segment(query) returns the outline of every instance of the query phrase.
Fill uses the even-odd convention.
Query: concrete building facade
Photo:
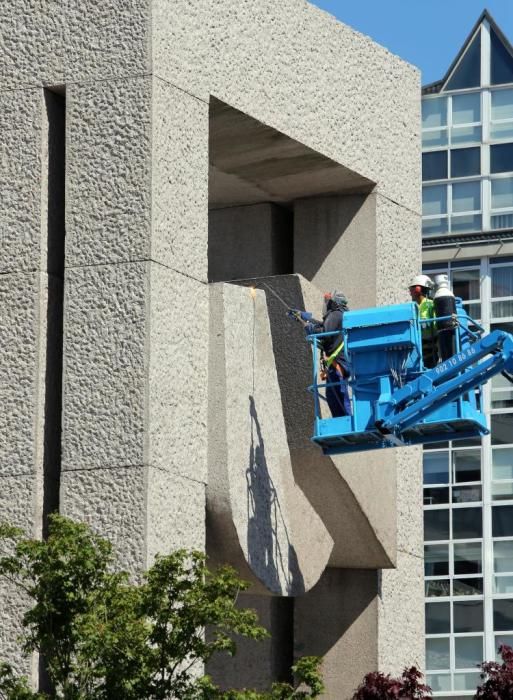
[[[113,540],[120,563],[132,572],[147,566],[155,555],[180,546],[206,550],[212,562],[231,562],[254,585],[242,603],[257,608],[274,638],[257,648],[242,644],[236,662],[219,657],[208,670],[223,685],[263,687],[287,675],[291,660],[302,654],[323,654],[327,698],[349,698],[364,673],[375,668],[397,673],[407,664],[423,665],[423,616],[420,451],[413,449],[367,453],[358,457],[326,459],[309,442],[312,408],[305,390],[310,378],[309,353],[300,329],[289,322],[270,290],[278,292],[290,305],[319,312],[323,290],[342,285],[353,308],[405,300],[408,280],[420,262],[419,74],[414,68],[304,1],[146,0],[17,4],[2,0],[0,18],[5,39],[1,60],[1,309],[3,429],[0,433],[1,517],[40,537],[52,509],[87,522]],[[0,651],[37,678],[36,667],[20,657],[15,644],[24,603],[5,585],[0,592]]]

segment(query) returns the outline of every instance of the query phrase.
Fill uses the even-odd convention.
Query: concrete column
[[[113,540],[122,565],[135,572],[148,565],[155,554],[179,547],[204,548],[206,457],[206,410],[208,338],[206,270],[208,177],[208,106],[155,78],[135,78],[95,84],[77,84],[70,88],[66,273],[63,468],[61,484],[61,508],[64,513],[85,520]]]
[[[305,595],[295,600],[294,617],[294,656],[317,655],[325,658],[322,669],[326,690],[323,697],[327,700],[349,700],[366,672],[377,669],[378,661],[378,623],[377,610],[378,578],[377,571],[328,568],[317,585]]]
[[[0,186],[2,193],[2,206],[0,212],[0,232],[2,239],[0,250],[0,305],[2,311],[0,373],[0,382],[3,408],[0,435],[0,509],[2,521],[22,527],[28,536],[40,537],[43,531],[44,516],[50,507],[55,506],[56,480],[58,476],[58,451],[54,448],[59,430],[59,400],[60,322],[62,282],[58,263],[52,255],[55,241],[64,232],[56,223],[54,205],[63,213],[62,183],[52,177],[56,150],[51,137],[55,126],[54,97],[37,88],[0,92],[0,123],[2,138],[0,165]],[[36,661],[21,658],[17,637],[21,630],[21,617],[27,603],[17,590],[2,582],[0,586],[0,656],[34,679],[38,676]]]
[[[290,681],[290,670],[293,663],[293,599],[243,594],[240,598],[240,607],[253,609],[257,612],[260,624],[270,632],[270,638],[257,642],[238,637],[236,638],[237,652],[234,658],[222,653],[214,656],[207,666],[206,671],[222,689],[241,688],[253,688],[260,691],[268,691],[273,682]]]
[[[385,672],[400,673],[405,666],[413,664],[423,670],[425,662],[425,649],[423,635],[424,623],[423,539],[422,481],[422,448],[394,449],[396,465],[397,555],[396,568],[381,571],[379,607],[379,668]],[[419,201],[415,211],[399,205],[381,194],[376,194],[376,236],[377,256],[376,275],[377,287],[376,300],[378,304],[399,303],[410,299],[407,290],[410,278],[419,272],[421,254]],[[401,627],[396,623],[399,616],[402,621]]]
[[[373,610],[377,633],[376,655],[366,671],[378,668],[386,672],[400,672],[404,666],[414,663],[422,668],[424,661],[423,640],[419,630],[423,629],[422,533],[421,482],[421,456],[419,450],[390,450],[333,458],[333,464],[348,486],[350,495],[367,516],[367,521],[390,560],[378,565],[380,585]],[[295,206],[294,259],[295,269],[323,289],[341,288],[348,297],[351,308],[397,303],[409,300],[407,290],[409,277],[418,272],[420,253],[419,214],[377,193],[344,197],[316,198],[297,202]],[[346,522],[343,517],[336,518],[336,503],[330,507],[322,489],[311,475],[316,454],[296,451],[295,472],[299,483],[319,512],[324,506],[325,522],[336,542],[330,562],[334,566],[362,566],[363,559],[354,557],[362,547],[357,544],[365,531],[353,514]],[[338,498],[346,516],[351,513],[351,500]],[[301,624],[302,606],[298,605],[296,614],[297,624]],[[371,555],[374,546],[364,548],[365,555]],[[399,617],[406,620],[399,631],[397,621]],[[369,490],[369,483],[381,485]],[[375,550],[373,562],[380,562]],[[343,538],[342,530],[352,535]],[[352,543],[349,551],[344,542]]]

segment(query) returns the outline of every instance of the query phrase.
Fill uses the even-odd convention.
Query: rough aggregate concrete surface
[[[0,209],[0,228],[2,245],[0,247],[0,272],[30,271],[39,268],[44,242],[40,240],[41,232],[40,212],[42,181],[42,95],[40,89],[0,91],[0,131],[2,135],[0,146],[0,185],[2,196],[2,205]]]
[[[150,257],[151,194],[150,184],[151,170],[151,105],[152,83],[150,78],[139,78],[72,84],[67,92],[67,118],[68,122],[66,164],[66,264],[71,267],[131,261]]]
[[[209,121],[208,105],[165,81],[154,77],[152,89],[152,218],[151,259],[203,282],[207,282],[208,204],[208,143]]]
[[[66,275],[64,362],[63,447],[63,469],[90,469],[105,465],[121,467],[144,465],[144,454],[146,358],[148,289],[147,284],[147,262],[116,265],[90,266],[68,269]]]
[[[140,572],[146,565],[145,538],[145,521],[146,517],[145,494],[146,468],[142,466],[122,467],[114,467],[99,469],[64,471],[61,475],[61,512],[68,517],[88,523],[97,532],[112,541],[119,565],[132,573]]]
[[[38,447],[33,424],[40,409],[37,387],[40,380],[37,361],[39,357],[38,323],[39,319],[40,277],[39,273],[13,273],[0,276],[0,303],[2,311],[0,326],[0,339],[2,350],[2,361],[0,367],[0,380],[2,389],[3,409],[0,415],[0,476],[12,476],[16,474],[30,474],[34,472]]]
[[[150,294],[150,305],[147,317],[149,324],[149,374],[147,404],[147,463],[162,469],[171,470],[197,482],[207,483],[207,442],[208,344],[208,312],[209,298],[208,287],[194,278],[182,275],[162,265],[151,263],[149,276]]]
[[[20,528],[30,536],[41,537],[40,527],[41,517],[41,475],[31,473],[0,477],[0,507],[3,521]],[[3,579],[0,583],[0,647],[3,660],[8,660],[19,673],[32,677],[35,671],[34,659],[25,657],[21,651],[18,639],[22,631],[22,618],[28,606],[28,599],[21,590]],[[3,555],[11,552],[2,543],[0,550]]]
[[[13,3],[8,0],[0,2],[0,23],[5,30],[0,72],[3,88],[65,84],[79,80],[95,80],[147,73],[150,67],[149,45],[150,35],[150,3],[146,0],[124,0],[122,4],[115,0],[53,0],[49,3],[42,3],[38,0],[23,0]]]
[[[177,0],[170,5],[166,0],[152,0],[152,63],[155,74],[207,102],[210,94],[375,182],[383,195],[416,212],[420,209],[419,166],[420,132],[419,71],[375,43],[304,0],[286,0],[278,5],[272,0],[234,2],[223,0],[213,3],[191,3],[187,0]]]
[[[397,556],[396,569],[380,571],[380,594],[378,600],[378,669],[387,673],[400,674],[405,667],[413,665],[420,669],[425,668],[425,642],[423,632],[425,626],[424,615],[424,564],[422,556],[415,556],[399,550]]]

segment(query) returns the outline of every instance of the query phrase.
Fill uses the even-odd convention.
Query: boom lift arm
[[[378,403],[376,424],[379,430],[385,434],[403,430],[417,423],[436,408],[440,408],[485,383],[494,376],[503,372],[508,378],[513,370],[513,336],[504,331],[497,330],[485,336],[468,347],[434,368],[425,372],[420,376],[394,392],[389,399]]]

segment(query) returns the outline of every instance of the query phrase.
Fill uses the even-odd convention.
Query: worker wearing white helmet
[[[421,274],[414,277],[409,285],[409,289],[412,301],[416,302],[419,308],[419,316],[421,320],[428,321],[435,318],[434,302],[429,296],[434,286],[432,281],[429,276]],[[435,336],[435,323],[422,323],[422,335],[423,355],[424,365],[429,368],[434,367],[437,363]]]

